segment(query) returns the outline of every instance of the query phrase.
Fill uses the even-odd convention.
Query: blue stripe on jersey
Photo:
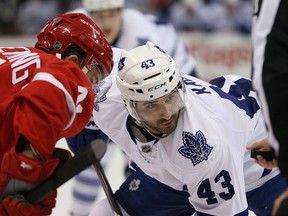
[[[73,197],[79,201],[87,203],[87,202],[92,203],[96,200],[96,196],[98,195],[94,196],[96,195],[89,195],[73,190]]]
[[[94,176],[96,177],[91,177],[80,175],[76,175],[75,180],[76,178],[77,182],[87,185],[94,186],[100,186],[100,183],[96,175]]]
[[[267,175],[273,171],[265,168],[264,167],[263,172],[261,176],[261,178]]]
[[[253,92],[256,94],[252,86],[252,81],[244,78],[241,78],[237,80],[229,80],[231,83],[231,81],[235,84],[230,85],[229,88],[228,92],[224,92],[222,88],[226,83],[226,78],[224,77],[219,77],[208,82],[216,86],[209,86],[213,89],[218,93],[220,97],[227,99],[234,103],[239,109],[243,109],[250,118],[253,118],[254,115],[260,108],[255,97],[251,96],[251,92]]]
[[[271,216],[274,203],[274,200],[280,196],[285,190],[287,186],[286,183],[286,179],[280,175],[278,175],[265,182],[262,186],[255,189],[246,193],[246,194],[248,205],[249,210],[254,212],[253,213],[256,215],[267,216]]]
[[[116,191],[115,195],[117,200],[129,215],[146,216],[165,216],[169,215],[178,216],[191,216],[195,211],[193,207],[190,203],[188,199],[190,195],[188,192],[180,191],[174,189],[166,185],[147,175],[135,164],[132,166],[137,170],[131,174],[120,187],[118,191]]]

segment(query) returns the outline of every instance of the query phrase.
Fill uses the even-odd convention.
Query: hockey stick
[[[288,198],[285,198],[281,203],[281,204],[276,214],[276,216],[287,216],[288,208]]]
[[[94,140],[88,145],[80,151],[73,157],[59,165],[54,172],[52,176],[51,176],[46,180],[31,190],[23,194],[26,200],[32,203],[38,203],[41,201],[54,190],[55,190],[63,184],[79,173],[87,168],[93,164],[99,162],[104,155],[107,147],[106,143],[101,140]]]
[[[101,164],[98,159],[97,161],[93,163],[93,165],[95,168],[97,174],[102,186],[108,200],[111,207],[113,211],[115,216],[121,216],[123,215],[121,211],[118,203],[113,192],[105,174],[105,173]]]

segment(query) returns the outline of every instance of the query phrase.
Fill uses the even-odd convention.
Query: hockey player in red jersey
[[[82,14],[67,14],[59,16],[48,22],[38,36],[38,40],[34,48],[24,47],[0,47],[0,93],[0,161],[0,215],[26,216],[31,215],[50,215],[55,204],[56,191],[52,193],[39,204],[29,204],[23,196],[14,195],[28,190],[49,177],[53,172],[59,163],[59,159],[53,156],[56,142],[61,138],[74,135],[80,132],[90,119],[94,101],[94,93],[91,84],[95,84],[110,73],[113,65],[113,56],[112,49],[101,31],[90,18]]]

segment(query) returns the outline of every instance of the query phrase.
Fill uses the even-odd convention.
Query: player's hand
[[[53,156],[50,160],[44,161],[40,161],[34,158],[32,158],[23,153],[17,153],[13,147],[10,151],[5,153],[2,161],[0,165],[0,194],[5,197],[12,194],[17,194],[31,190],[34,187],[38,184],[42,182],[52,175],[57,166],[65,161],[71,157],[71,153],[65,149],[55,148],[54,151]]]
[[[276,199],[274,203],[272,214],[272,216],[284,216],[284,215],[286,216],[288,211],[288,189],[286,189],[286,191],[281,194],[281,196]]]
[[[269,144],[268,139],[269,138],[267,138],[248,146],[247,145],[247,149],[251,151],[257,149],[265,151],[272,151],[272,149]],[[270,169],[274,168],[278,166],[278,164],[276,159],[274,159],[270,161],[265,160],[261,155],[257,155],[256,162],[261,166],[265,168]]]
[[[57,191],[55,191],[51,193],[40,203],[36,204],[32,204],[27,201],[23,196],[18,194],[19,195],[8,196],[4,199],[0,205],[0,215],[3,216],[38,216],[51,215],[52,211],[52,210],[55,206],[56,203]]]

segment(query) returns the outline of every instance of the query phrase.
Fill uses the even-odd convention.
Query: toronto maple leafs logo
[[[166,53],[163,49],[156,45],[153,46],[158,49],[159,49],[159,51],[166,54]]]
[[[134,179],[130,182],[129,186],[129,190],[134,191],[135,191],[139,189],[139,186],[141,182],[139,179]]]
[[[126,58],[124,57],[122,57],[119,61],[118,66],[118,70],[121,71],[125,65],[124,63]]]
[[[184,131],[182,135],[183,144],[178,150],[179,153],[186,158],[190,159],[192,162],[193,166],[195,166],[205,160],[208,160],[208,156],[209,156],[213,148],[209,144],[208,146],[205,136],[200,130],[196,132],[195,136],[192,134],[188,132]]]
[[[105,82],[103,79],[102,81],[100,81],[97,85],[93,85],[94,99],[94,110],[99,111],[99,103],[100,103],[106,100],[107,99],[106,94],[102,94],[101,90],[101,86],[103,86]]]

